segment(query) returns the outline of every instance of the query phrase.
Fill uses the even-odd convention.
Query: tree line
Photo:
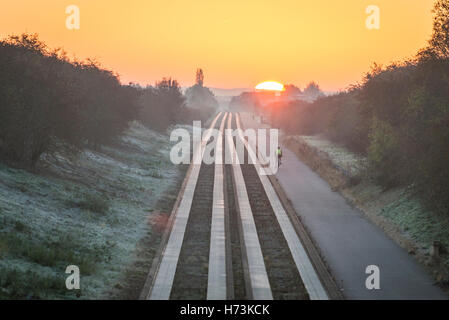
[[[0,161],[12,166],[33,169],[43,153],[51,154],[62,148],[74,152],[87,148],[95,148],[112,142],[129,128],[131,121],[138,120],[150,128],[163,131],[173,124],[180,122],[189,122],[198,115],[191,112],[185,107],[185,99],[178,81],[165,77],[154,86],[142,87],[134,84],[122,85],[117,74],[112,71],[102,68],[98,62],[89,59],[84,61],[70,60],[62,49],[50,49],[34,34],[23,34],[19,36],[11,36],[0,42]]]
[[[298,101],[270,106],[272,121],[278,126],[291,133],[306,135],[323,134],[332,141],[342,144],[355,151],[365,154],[369,160],[370,170],[377,182],[387,188],[411,184],[428,205],[441,212],[449,214],[449,0],[439,0],[435,2],[433,34],[427,46],[418,52],[414,58],[386,66],[373,65],[372,70],[365,74],[361,82],[338,94],[320,98],[312,103]]]

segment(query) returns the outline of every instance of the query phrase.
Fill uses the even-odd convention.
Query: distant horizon
[[[171,76],[183,86],[193,85],[196,68],[204,69],[206,85],[215,88],[234,89],[251,88],[263,81],[272,80],[302,87],[313,80],[325,91],[340,91],[359,81],[375,62],[384,65],[412,57],[422,48],[426,46],[432,31],[432,8],[435,0],[405,1],[376,0],[376,5],[380,11],[380,28],[372,31],[366,27],[368,1],[347,0],[344,5],[332,0],[302,1],[288,0],[281,3],[271,0],[261,2],[253,0],[245,1],[230,0],[224,3],[201,0],[190,2],[176,0],[168,2],[152,2],[137,0],[131,3],[81,0],[76,1],[80,14],[80,29],[70,31],[66,26],[68,1],[43,0],[39,1],[24,0],[4,3],[0,15],[0,38],[4,38],[11,34],[34,33],[51,48],[63,47],[72,56],[83,58],[91,57],[101,62],[102,66],[119,74],[122,83],[152,84],[166,76]]]
[[[218,88],[208,87],[206,84],[205,87],[207,87],[217,96],[225,96],[225,97],[229,96],[233,96],[238,95],[244,92],[253,92],[256,90],[253,88],[229,88],[231,89],[225,88]],[[323,93],[327,95],[335,94],[339,92],[337,91],[322,90]],[[215,90],[216,91],[221,91],[237,93],[238,91],[238,94],[229,94],[225,95],[221,94],[216,94]],[[181,88],[184,90],[189,87],[182,86]],[[302,90],[305,88],[299,88]]]

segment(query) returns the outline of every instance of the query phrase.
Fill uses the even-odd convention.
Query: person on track
[[[278,160],[278,168],[281,165],[282,151],[279,145],[276,151],[276,153]]]

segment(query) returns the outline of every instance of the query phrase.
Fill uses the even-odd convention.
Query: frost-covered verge
[[[316,148],[319,152],[323,152],[332,162],[336,167],[340,168],[347,174],[353,177],[358,176],[361,172],[366,166],[366,159],[362,156],[358,154],[354,153],[343,147],[335,144],[319,135],[315,136],[301,136],[296,138],[302,139],[305,142],[312,147]]]
[[[171,144],[168,136],[149,130],[135,122],[117,145],[94,150],[88,150],[76,156],[62,154],[41,159],[37,174],[0,165],[0,298],[59,299],[95,299],[104,297],[104,293],[117,283],[123,275],[124,267],[132,262],[136,245],[141,238],[153,232],[151,218],[157,201],[182,174],[179,167],[172,164],[169,159]],[[65,270],[68,265],[78,265],[81,273],[81,290],[67,290],[65,286],[66,275]]]
[[[370,220],[381,227],[389,236],[410,253],[415,255],[417,259],[434,272],[437,280],[442,284],[446,284],[448,277],[449,256],[446,251],[449,247],[449,219],[424,207],[413,192],[413,188],[405,187],[385,190],[373,182],[367,169],[367,160],[362,156],[351,152],[345,148],[329,141],[321,136],[288,136],[283,138],[283,142],[302,160],[329,182],[333,188],[337,189],[350,201],[365,213]],[[430,256],[430,249],[435,240],[441,243],[442,253],[438,260]]]

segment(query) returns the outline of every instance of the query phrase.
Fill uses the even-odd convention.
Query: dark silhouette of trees
[[[176,80],[169,78],[164,78],[153,87],[148,87],[144,89],[140,101],[142,108],[140,116],[142,123],[151,128],[161,131],[166,130],[169,126],[179,122],[183,122],[182,115],[185,108],[185,99],[181,91],[179,84]]]
[[[437,56],[443,58],[449,58],[449,2],[446,0],[439,0],[435,2],[433,13],[434,13],[433,32],[432,36],[429,42],[428,50]]]
[[[77,61],[70,61],[62,49],[50,50],[36,35],[24,34],[19,36],[13,36],[0,42],[0,160],[10,165],[29,169],[33,169],[42,154],[52,154],[62,148],[74,152],[86,147],[95,148],[112,142],[126,130],[132,120],[139,120],[150,128],[163,131],[173,124],[181,122],[186,123],[196,118],[205,119],[211,115],[211,108],[216,102],[209,89],[202,87],[204,76],[200,68],[197,74],[198,83],[189,95],[199,112],[193,112],[185,107],[185,98],[177,81],[170,78],[164,78],[153,86],[142,88],[136,84],[122,85],[117,75],[103,68],[95,60]]]
[[[324,94],[321,90],[319,86],[316,82],[312,81],[306,87],[303,92],[305,99],[307,99],[308,101],[312,101],[322,96],[324,96]]]
[[[196,72],[196,79],[195,84],[199,86],[199,87],[203,87],[204,80],[204,76],[203,71],[201,68],[198,68]]]
[[[135,87],[121,85],[117,76],[110,71],[103,69],[95,61],[73,62],[68,60],[65,53],[61,49],[51,50],[34,35],[25,34],[18,36],[13,36],[0,43],[0,160],[14,166],[32,169],[43,153],[52,153],[64,146],[74,150],[87,146],[97,146],[110,142],[128,127],[128,122],[138,116],[138,99],[139,91]]]
[[[302,93],[301,89],[296,86],[292,84],[288,84],[284,85],[284,87],[285,90],[283,94],[287,95],[292,96],[298,95]]]
[[[272,118],[275,124],[297,134],[311,134],[324,133],[332,140],[343,144],[356,151],[365,153],[369,159],[371,175],[385,188],[408,185],[413,186],[426,204],[441,212],[449,214],[449,49],[449,1],[438,0],[435,5],[435,14],[433,34],[428,46],[419,52],[415,59],[382,67],[376,64],[364,77],[361,83],[337,95],[319,98],[312,103],[296,102],[271,107],[277,112]],[[316,92],[316,86],[311,86],[311,90]]]
[[[213,115],[218,107],[218,103],[212,91],[208,88],[204,86],[204,74],[202,69],[197,69],[196,76],[196,84],[188,88],[185,93],[186,101],[186,118],[189,119],[201,120],[205,121],[212,115]]]

